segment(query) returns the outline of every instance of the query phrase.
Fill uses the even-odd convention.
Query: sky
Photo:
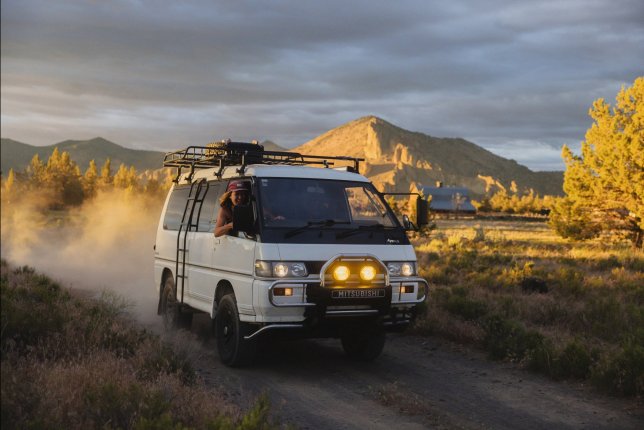
[[[612,105],[619,90],[644,74],[644,1],[640,0],[455,0],[436,2],[425,0],[370,1],[243,0],[163,1],[141,0],[1,0],[1,136],[34,145],[48,145],[68,139],[88,139],[100,136],[126,147],[167,151],[227,138],[235,140],[271,140],[284,147],[294,147],[340,125],[366,115],[376,115],[400,127],[438,137],[462,137],[504,157],[513,159],[534,170],[564,170],[560,154],[563,143],[577,151],[592,121],[587,113],[594,100],[603,98]]]

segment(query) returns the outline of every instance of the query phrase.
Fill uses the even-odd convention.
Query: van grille
[[[326,262],[324,261],[306,261],[308,262],[304,262],[306,266],[308,274],[311,275],[319,275],[320,272],[322,267]]]

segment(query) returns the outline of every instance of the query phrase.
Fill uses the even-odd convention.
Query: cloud
[[[428,3],[424,1],[372,2],[229,1],[188,1],[169,4],[150,0],[101,2],[79,1],[6,0],[2,2],[2,136],[37,144],[48,144],[68,138],[86,138],[100,135],[124,145],[148,149],[169,149],[219,138],[270,139],[284,146],[295,146],[345,122],[367,114],[378,115],[399,126],[437,136],[456,136],[495,141],[499,152],[519,141],[541,142],[556,148],[562,144],[581,141],[589,122],[587,111],[594,98],[603,97],[611,102],[621,86],[630,84],[642,71],[640,58],[644,58],[644,5],[639,1],[582,0],[517,2],[503,1]]]

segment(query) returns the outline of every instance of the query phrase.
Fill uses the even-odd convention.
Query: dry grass
[[[2,428],[60,428],[157,429],[197,428],[220,429],[265,429],[276,428],[269,415],[269,405],[266,398],[260,398],[250,410],[242,411],[221,393],[203,385],[190,364],[195,357],[189,348],[172,347],[147,331],[137,328],[127,317],[126,304],[116,296],[108,295],[98,301],[84,300],[73,296],[59,285],[27,268],[11,269],[3,260],[1,278],[2,305],[1,370],[1,394]]]
[[[483,222],[475,220],[438,221],[438,227],[429,238],[415,242],[419,260],[419,271],[433,286],[425,315],[417,323],[416,330],[422,333],[434,333],[459,341],[481,345],[495,358],[509,358],[559,378],[589,378],[600,388],[617,394],[640,395],[644,392],[644,252],[632,249],[628,243],[611,244],[597,240],[583,243],[572,243],[559,238],[543,222]]]

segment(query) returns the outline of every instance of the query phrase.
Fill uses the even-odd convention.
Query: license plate
[[[341,290],[332,290],[332,298],[378,298],[385,297],[385,289],[343,289]]]

